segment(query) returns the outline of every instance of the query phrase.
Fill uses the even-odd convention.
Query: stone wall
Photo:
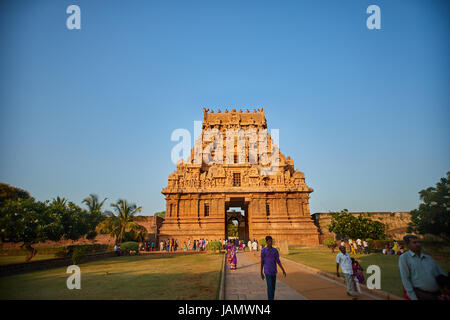
[[[361,214],[364,218],[368,218],[372,220],[381,222],[385,224],[387,228],[386,233],[389,238],[400,240],[407,234],[406,229],[411,218],[409,212],[350,212],[353,216],[357,217]],[[315,224],[319,229],[320,235],[319,237],[321,242],[326,238],[331,238],[335,239],[335,234],[328,231],[328,227],[331,222],[331,213],[313,213],[313,217]]]

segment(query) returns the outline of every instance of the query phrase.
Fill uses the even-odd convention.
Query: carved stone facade
[[[291,244],[318,245],[318,231],[310,215],[309,206],[309,194],[314,190],[306,185],[304,173],[294,169],[294,161],[281,153],[272,138],[268,133],[264,109],[243,112],[234,110],[222,112],[205,109],[202,127],[202,133],[191,151],[191,156],[186,162],[179,160],[176,171],[169,175],[167,187],[162,190],[166,200],[166,217],[160,229],[160,239],[176,238],[183,243],[183,241],[203,238],[211,240],[226,239],[227,213],[231,207],[239,207],[244,210],[246,230],[244,240],[262,238],[269,234],[277,241],[286,240]]]

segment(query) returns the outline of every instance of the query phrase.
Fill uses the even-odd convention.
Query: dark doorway
[[[244,202],[244,198],[231,198],[230,201],[226,202],[225,228],[225,239],[236,239],[245,241],[245,244],[249,240],[248,217],[248,203]]]

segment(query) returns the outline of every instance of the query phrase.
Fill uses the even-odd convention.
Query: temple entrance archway
[[[243,241],[247,242],[249,238],[248,213],[248,204],[245,200],[245,198],[230,198],[230,201],[225,202],[225,208],[226,212],[225,217],[225,239],[231,239],[236,238]],[[237,230],[234,231],[235,226]],[[230,230],[231,227],[233,230]],[[229,224],[232,223],[232,225]]]

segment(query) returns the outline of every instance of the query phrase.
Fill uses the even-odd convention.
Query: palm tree
[[[90,194],[89,197],[87,197],[81,202],[86,204],[90,213],[95,213],[93,212],[100,213],[101,213],[102,207],[107,199],[106,197],[103,201],[99,202],[98,196],[95,194]]]
[[[67,203],[67,199],[63,197],[64,198],[62,198],[58,196],[57,195],[57,199],[53,198],[53,204],[56,205],[60,205],[64,207],[65,207]]]
[[[116,214],[110,211],[105,212],[108,218],[102,222],[98,226],[98,230],[102,233],[106,233],[110,234],[115,237],[117,242],[121,243],[123,239],[126,232],[133,232],[141,236],[145,236],[148,230],[143,226],[135,222],[135,214],[141,211],[143,207],[138,207],[134,204],[129,204],[125,199],[120,199],[115,203],[111,204]]]

